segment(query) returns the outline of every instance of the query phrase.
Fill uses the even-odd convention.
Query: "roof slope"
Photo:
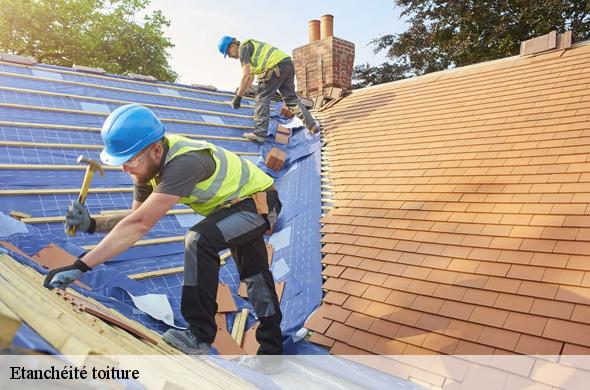
[[[265,169],[263,157],[273,145],[289,150],[289,158],[281,172],[273,174],[284,208],[269,240],[276,262],[271,266],[282,286],[283,334],[287,336],[300,329],[305,319],[319,304],[321,298],[320,209],[319,136],[306,137],[302,126],[295,126],[289,145],[278,145],[270,141],[262,145],[243,138],[242,133],[253,129],[253,99],[245,98],[239,111],[227,104],[234,94],[161,82],[147,82],[114,75],[97,75],[60,67],[39,64],[30,66],[0,61],[0,237],[32,257],[51,243],[75,257],[96,245],[104,237],[101,233],[91,235],[79,232],[75,237],[66,236],[63,225],[64,215],[71,201],[77,200],[86,167],[75,163],[80,154],[98,160],[102,144],[100,129],[107,115],[122,104],[140,103],[150,108],[164,123],[168,132],[210,142],[233,152]],[[147,235],[127,251],[83,276],[82,283],[92,288],[92,293],[104,298],[104,304],[153,330],[164,332],[169,325],[137,310],[132,297],[152,293],[167,294],[177,325],[185,325],[180,311],[184,258],[184,236],[187,230],[200,220],[191,209],[179,204],[159,221]],[[93,215],[129,210],[132,202],[132,179],[118,167],[105,167],[105,177],[95,175],[85,204]],[[220,254],[225,261],[220,270],[220,278],[226,292],[230,290],[238,310],[245,308],[250,310],[246,325],[247,330],[253,329],[257,319],[249,301],[238,296],[239,274],[228,250]],[[14,211],[31,216],[22,219],[23,227],[6,215]],[[271,127],[278,124],[280,106],[273,103]],[[235,313],[226,314],[227,329],[233,329]],[[154,272],[158,275],[138,281],[136,275]],[[30,265],[23,257],[9,251],[16,260]],[[9,250],[0,246],[0,253]]]
[[[329,174],[335,198],[334,209],[323,219],[324,287],[326,293],[321,310],[306,324],[316,332],[315,340],[330,347],[333,354],[419,354],[423,353],[466,354],[520,353],[531,354],[590,353],[590,332],[590,160],[590,45],[581,43],[568,50],[527,57],[515,57],[359,90],[322,114]]]

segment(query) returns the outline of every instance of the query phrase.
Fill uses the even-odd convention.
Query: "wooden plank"
[[[50,143],[28,142],[0,141],[0,146],[13,147],[23,147],[34,148],[36,147],[53,149],[57,148],[62,149],[81,149],[102,150],[104,145],[82,144],[72,144]],[[259,152],[247,152],[231,151],[235,154],[245,156],[258,156]],[[112,170],[120,170],[120,167],[116,167],[103,165],[102,168]],[[35,167],[42,166],[44,165],[30,164],[12,164],[12,166],[17,165],[29,165]],[[84,165],[79,165],[84,169],[87,167]],[[69,165],[54,165],[57,166],[71,166]],[[67,169],[66,167],[61,169]]]
[[[136,242],[132,247],[143,246],[161,244],[173,243],[180,242],[184,240],[184,235],[180,236],[175,236],[167,237],[152,239],[141,240]],[[94,249],[98,245],[86,245],[81,247],[88,250]]]
[[[34,189],[22,189],[0,190],[0,196],[28,195],[33,195],[76,194],[80,193],[80,188],[58,188],[54,189],[50,188],[38,188]],[[109,187],[107,188],[90,188],[88,193],[101,193],[124,192],[133,192],[133,187]]]
[[[140,273],[128,275],[128,278],[135,280],[140,280],[157,277],[167,276],[175,274],[184,272],[184,266],[179,266],[181,267],[176,267],[159,270]],[[231,254],[228,250],[220,255],[220,259],[223,263]]]
[[[62,97],[78,99],[90,100],[103,103],[109,103],[123,105],[134,103],[135,102],[112,99],[103,98],[61,93],[50,91],[33,90],[21,88],[10,87],[4,86],[0,86],[0,90],[4,90],[12,92],[32,94],[48,96]],[[174,106],[151,103],[142,103],[145,107],[157,108],[204,114],[243,118],[252,118],[252,116],[242,114],[221,112],[209,110],[191,108]]]
[[[27,214],[16,210],[12,210],[9,215],[14,218],[20,220],[25,219],[23,218],[28,218],[33,217],[29,214]]]
[[[21,319],[0,300],[0,348],[7,348],[11,345],[12,341],[21,325]]]
[[[65,222],[65,216],[53,216],[51,217],[37,217],[25,218],[21,219],[22,222],[27,223],[35,224],[36,223],[48,223]],[[105,210],[100,212],[100,214],[96,214],[90,215],[94,218],[98,218],[103,217],[108,214],[123,214],[128,213],[132,210]],[[189,209],[175,209],[173,210],[169,210],[165,215],[175,215],[194,214],[194,211]]]
[[[249,314],[249,310],[247,308],[243,308],[239,314],[235,316],[234,324],[232,328],[231,337],[236,341],[237,345],[241,346],[245,329],[246,321]]]
[[[110,114],[106,112],[95,112],[82,110],[59,108],[40,106],[15,104],[11,103],[0,103],[1,108],[19,109],[40,111],[54,113],[60,113],[84,115],[89,115],[105,117]],[[251,126],[240,125],[209,122],[172,118],[159,118],[162,122],[171,123],[178,123],[217,127],[223,127],[227,128],[253,130]],[[207,101],[208,103],[212,103],[211,101]]]

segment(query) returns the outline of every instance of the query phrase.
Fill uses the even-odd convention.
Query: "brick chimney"
[[[321,21],[315,20],[308,21],[309,31],[309,43],[294,49],[292,58],[295,66],[297,82],[297,91],[304,96],[313,97],[323,94],[327,88],[334,87],[350,89],[355,51],[355,47],[353,43],[333,36],[333,15],[323,15]]]

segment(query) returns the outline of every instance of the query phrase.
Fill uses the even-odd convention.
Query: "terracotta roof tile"
[[[345,302],[342,306],[343,308],[354,311],[360,312],[364,312],[372,302],[370,300],[354,296],[350,296]]]
[[[356,330],[352,336],[347,342],[349,345],[358,347],[368,351],[372,351],[375,346],[380,338],[380,337],[374,334],[360,330]]]
[[[524,312],[529,312],[533,302],[533,298],[511,294],[507,294],[501,293],[494,304],[494,307],[502,309]]]
[[[487,307],[479,306],[474,309],[472,314],[469,319],[470,321],[482,324],[489,325],[497,327],[502,327],[506,320],[508,316],[509,312],[508,311]]]
[[[366,272],[364,276],[362,277],[360,281],[364,283],[379,286],[383,285],[386,281],[388,277],[387,275],[381,273],[373,272]],[[377,269],[379,268],[375,268],[373,269]]]
[[[533,302],[530,313],[544,316],[549,317],[553,317],[565,319],[571,319],[575,304],[544,299],[535,298]]]
[[[370,353],[368,352],[358,348],[353,347],[341,342],[337,341],[336,341],[330,351],[331,354],[338,355],[366,355]]]
[[[508,316],[503,326],[503,328],[520,332],[539,336],[542,335],[544,328],[547,322],[547,318],[545,317],[535,316],[526,314],[511,312]]]
[[[307,320],[304,325],[307,328],[311,330],[316,331],[320,333],[324,333],[332,323],[332,320],[325,318],[325,313],[327,309],[327,306],[322,306],[311,315]]]
[[[351,313],[351,311],[349,310],[344,309],[341,307],[337,305],[331,305],[326,307],[326,309],[323,315],[326,319],[328,319],[344,323],[348,317]]]
[[[570,342],[584,346],[590,346],[590,325],[582,324],[566,321],[555,319],[549,319],[543,333],[543,337]]]
[[[342,305],[346,300],[349,296],[346,294],[339,293],[334,291],[329,291],[324,298],[324,302],[337,305]]]
[[[421,345],[429,332],[424,331],[424,330],[402,325],[401,324],[395,336],[396,340],[415,345]]]
[[[333,265],[329,265],[322,271],[322,275],[330,277],[339,277],[345,269],[345,267],[341,266]]]
[[[347,281],[343,288],[342,287],[341,292],[346,293],[350,295],[361,296],[364,292],[369,286],[363,283],[361,283],[353,281]]]
[[[485,326],[477,342],[484,344],[501,348],[511,351],[513,351],[518,341],[520,334],[516,332],[500,329]]]
[[[366,271],[361,270],[352,268],[349,267],[342,272],[341,277],[341,278],[346,279],[358,281],[360,281],[366,272]]]
[[[320,333],[314,332],[310,336],[309,340],[310,342],[324,346],[329,348],[333,346],[335,341],[332,339]]]
[[[577,271],[562,269],[547,269],[544,274],[542,280],[544,282],[573,285],[580,285],[582,281],[584,274],[582,271]]]
[[[468,320],[473,312],[476,306],[468,304],[448,300],[443,303],[438,312],[440,314],[448,317],[466,320]]]
[[[418,294],[428,295],[432,295],[436,289],[440,284],[425,281],[421,280],[412,280],[408,286],[407,285],[406,291],[411,292]]]
[[[457,355],[490,355],[493,353],[494,349],[491,347],[463,340],[460,340],[454,352],[456,356]]]
[[[443,333],[451,321],[449,318],[444,317],[437,315],[426,313],[422,313],[416,322],[415,326],[419,328],[424,329],[435,332]]]
[[[403,354],[403,352],[407,345],[406,343],[398,342],[400,341],[390,339],[391,334],[384,337],[380,337],[377,342],[373,348],[372,352],[376,354],[385,355],[399,355]]]
[[[518,291],[519,294],[537,297],[541,298],[554,299],[557,293],[559,286],[554,284],[534,282],[527,281],[523,281]]]
[[[366,330],[369,329],[374,322],[379,321],[388,322],[379,319],[375,319],[372,317],[364,314],[353,312],[346,320],[345,324],[353,327],[358,329],[362,329]],[[376,331],[372,333],[377,333]]]
[[[585,305],[575,305],[573,312],[571,316],[571,320],[574,321],[590,324],[590,307]]]
[[[386,337],[390,338],[394,336],[398,330],[400,325],[396,323],[389,321],[381,319],[375,319],[370,325],[363,328],[373,333]]]
[[[338,322],[333,322],[325,333],[326,336],[331,338],[335,340],[347,340],[355,333],[355,329],[346,325],[342,324]]]
[[[546,268],[542,267],[529,266],[523,265],[511,265],[506,277],[517,279],[524,279],[534,281],[541,281],[546,270]]]

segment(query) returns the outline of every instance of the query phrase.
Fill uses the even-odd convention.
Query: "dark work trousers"
[[[182,290],[181,312],[189,324],[189,329],[203,342],[210,343],[214,341],[217,329],[215,319],[217,308],[216,298],[218,286],[220,263],[219,251],[229,248],[238,270],[241,280],[246,283],[249,299],[259,319],[260,324],[255,335],[260,345],[258,354],[282,354],[282,335],[280,327],[282,316],[273,278],[268,265],[268,256],[263,236],[269,225],[266,218],[256,213],[255,203],[250,197],[230,207],[220,208],[191,228],[185,236],[185,261],[184,282]],[[269,190],[266,195],[270,210],[279,213],[281,206],[277,191]]]
[[[257,136],[266,137],[270,118],[270,103],[272,98],[278,89],[285,104],[292,113],[301,119],[308,129],[315,121],[305,106],[299,100],[296,94],[294,81],[295,73],[293,62],[289,61],[284,61],[278,64],[280,76],[273,72],[272,76],[266,81],[259,83],[256,97],[255,120],[255,128],[254,132]]]

